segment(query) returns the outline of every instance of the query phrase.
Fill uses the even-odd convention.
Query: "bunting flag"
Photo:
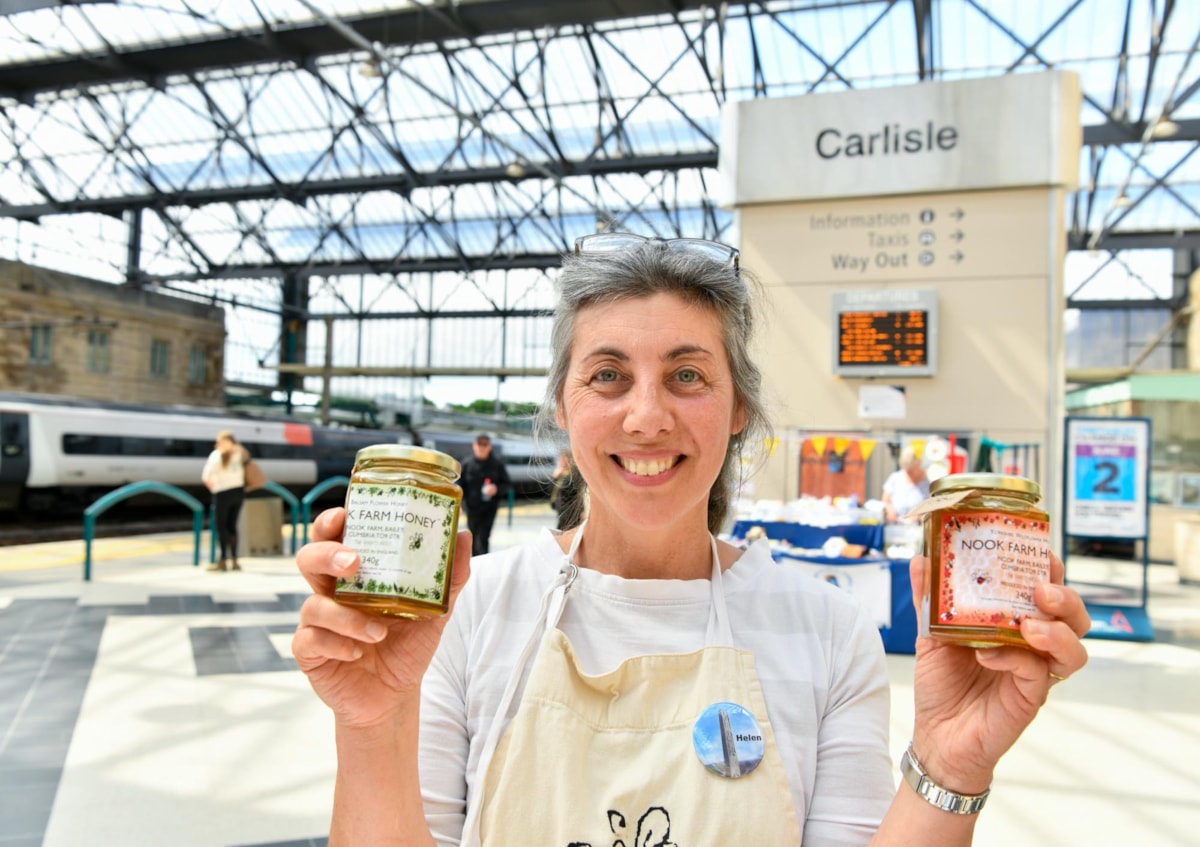
[[[859,445],[860,453],[864,462],[868,461],[876,444],[875,440],[862,439],[858,441]]]
[[[764,444],[767,456],[773,456],[779,444],[779,437],[771,437],[764,440]]]
[[[844,454],[850,442],[848,438],[834,438],[834,450],[835,454],[840,456]]]
[[[908,443],[912,448],[917,458],[922,458],[926,442],[926,439],[914,439]]]
[[[812,444],[817,456],[819,457],[824,456],[826,444],[829,438],[821,436],[823,437],[814,437],[809,440]]]

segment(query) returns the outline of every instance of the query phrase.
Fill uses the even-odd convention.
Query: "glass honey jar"
[[[400,444],[379,444],[358,450],[345,501],[346,515],[343,542],[359,554],[360,568],[354,576],[338,579],[334,596],[337,601],[377,614],[420,619],[447,614],[462,493],[456,482],[462,470],[459,461],[439,451]]]
[[[1050,523],[1047,513],[1037,506],[1041,498],[1040,484],[1022,477],[991,473],[950,474],[931,483],[929,498],[909,514],[923,516],[924,549],[929,562],[923,600],[922,631],[936,639],[972,647],[1013,646],[1030,647],[1020,633],[1020,621],[1026,617],[1050,619],[1037,607],[1032,595],[1037,584],[1051,579]]]

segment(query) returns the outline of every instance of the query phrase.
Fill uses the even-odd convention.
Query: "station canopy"
[[[729,101],[1064,69],[1079,74],[1083,92],[1080,185],[1067,204],[1070,247],[1121,265],[1123,251],[1200,248],[1200,3],[1145,0],[787,0],[747,3],[664,0],[95,0],[0,0],[0,256],[113,282],[143,285],[286,316],[502,318],[506,360],[524,357],[511,320],[542,319],[554,301],[549,277],[576,236],[608,227],[666,237],[732,238],[733,215],[717,204],[721,106]],[[427,329],[412,353],[428,367],[436,358],[434,331]],[[276,324],[273,344],[257,350],[257,361],[286,359]],[[1143,280],[1131,271],[1131,297],[1159,298]],[[1086,284],[1074,284],[1068,294],[1085,298]]]

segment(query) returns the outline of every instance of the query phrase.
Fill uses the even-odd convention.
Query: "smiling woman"
[[[741,551],[716,540],[745,451],[767,431],[758,370],[747,352],[753,325],[751,291],[736,250],[720,243],[608,233],[579,240],[564,264],[552,336],[552,363],[539,426],[566,438],[591,502],[584,523],[518,547],[468,560],[469,541],[459,540],[450,616],[435,621],[381,623],[331,601],[332,581],[356,572],[357,553],[339,542],[344,524],[338,509],[324,512],[298,562],[316,593],[304,605],[292,649],[299,665],[336,717],[339,764],[330,844],[417,843],[503,845],[527,842],[530,822],[537,821],[538,843],[647,843],[648,829],[664,843],[867,844],[968,844],[996,762],[1035,715],[1052,681],[1067,677],[1086,661],[1079,635],[1091,624],[1077,593],[1061,586],[1041,586],[1034,599],[1050,620],[1022,631],[1036,650],[975,651],[925,640],[918,647],[915,728],[904,772],[921,776],[895,793],[889,759],[887,670],[877,629],[850,594],[774,563],[765,543]],[[925,565],[918,558],[911,569],[915,584]]]

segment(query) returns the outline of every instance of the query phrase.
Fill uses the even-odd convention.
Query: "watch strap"
[[[900,760],[900,769],[905,782],[922,798],[939,809],[953,814],[966,815],[976,814],[983,808],[990,793],[990,788],[977,795],[967,795],[951,791],[939,785],[929,778],[920,762],[917,758],[910,743]]]

